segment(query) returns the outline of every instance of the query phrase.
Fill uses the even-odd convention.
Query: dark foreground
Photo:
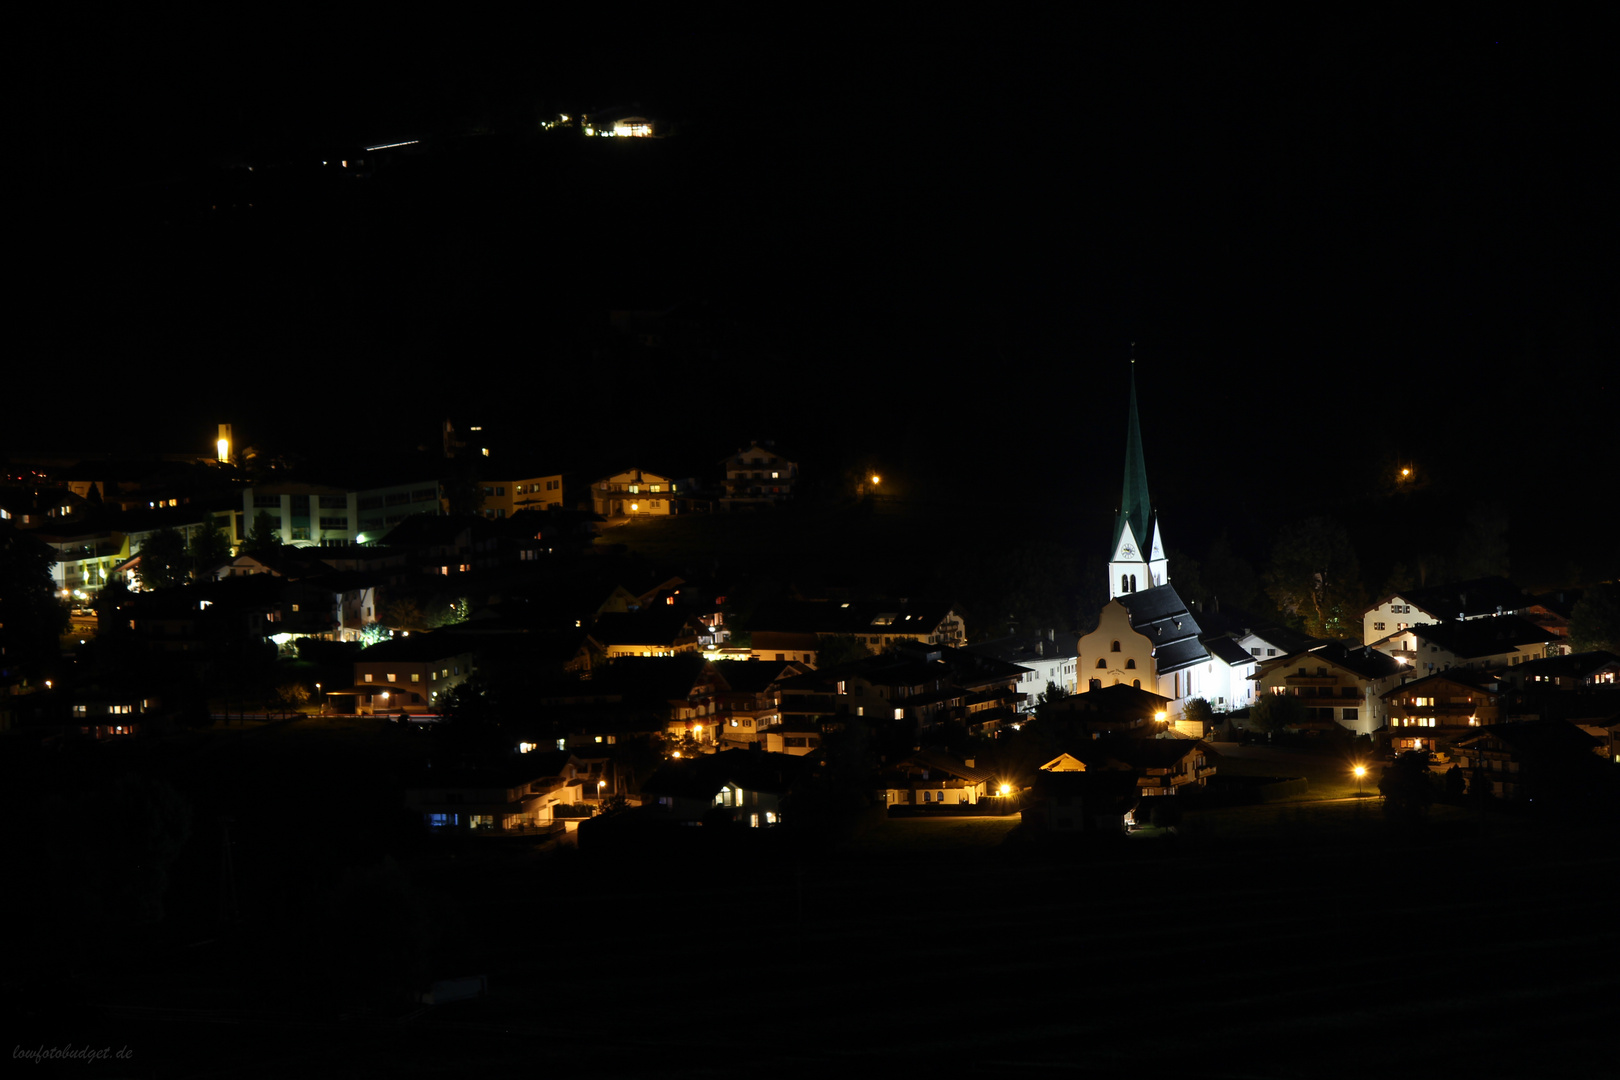
[[[417,1012],[322,1018],[286,994],[286,1009],[240,1008],[277,963],[240,937],[195,949],[187,958],[102,973],[76,1000],[38,1002],[22,1015],[14,1045],[129,1048],[127,1059],[57,1067],[89,1077],[418,1076],[474,1077],[550,1073],[602,1076],[774,1076],[788,1073],[1267,1077],[1367,1075],[1527,1076],[1609,1061],[1618,940],[1606,885],[1620,868],[1614,843],[1590,832],[1502,828],[1482,841],[1472,825],[1446,821],[1416,833],[1391,833],[1373,814],[1359,833],[1222,840],[1216,836],[1053,852],[1018,843],[913,854],[879,850],[741,865],[701,857],[633,870],[572,852],[556,859],[471,857],[410,867],[413,882],[432,901],[435,975],[487,974],[489,996]]]

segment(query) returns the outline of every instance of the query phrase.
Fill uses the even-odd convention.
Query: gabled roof
[[[896,769],[902,769],[908,766],[941,772],[973,783],[988,782],[994,779],[995,774],[993,770],[976,766],[970,766],[961,760],[946,754],[932,751],[920,751],[894,763]]]
[[[1460,614],[1468,619],[1498,612],[1511,612],[1527,605],[1529,599],[1521,589],[1503,577],[1487,577],[1465,581],[1398,591],[1380,599],[1363,610],[1364,615],[1392,600],[1399,599],[1416,607],[1437,618],[1456,620]]]
[[[788,792],[808,765],[806,756],[775,753],[751,749],[731,749],[714,754],[668,761],[659,767],[641,786],[642,794],[675,796],[709,800],[728,784],[750,791],[784,794]]]
[[[714,666],[732,690],[745,693],[759,693],[784,680],[798,675],[804,669],[799,665],[785,661],[781,662],[753,660],[723,660],[714,662]]]
[[[1279,669],[1296,666],[1302,661],[1309,660],[1330,663],[1359,677],[1373,681],[1393,676],[1406,668],[1401,662],[1368,646],[1351,647],[1339,642],[1329,642],[1306,650],[1262,662],[1253,678],[1258,679]]]
[[[1115,598],[1129,613],[1132,628],[1147,637],[1153,646],[1155,666],[1159,674],[1166,674],[1208,661],[1209,655],[1199,638],[1202,630],[1172,585],[1166,584]]]
[[[1077,657],[1080,634],[1062,630],[1051,635],[1031,634],[1013,636],[965,646],[960,651],[993,658],[1011,664],[1025,664],[1062,659],[1073,659]]]
[[[1404,683],[1382,693],[1381,697],[1387,699],[1421,688],[1426,689],[1445,684],[1482,693],[1499,693],[1499,684],[1497,676],[1478,669],[1464,668],[1452,668]]]
[[[1201,638],[1202,644],[1209,654],[1230,667],[1235,667],[1246,664],[1257,663],[1259,658],[1255,657],[1230,637]]]
[[[415,633],[378,642],[365,648],[354,657],[355,663],[368,663],[382,661],[397,661],[420,662],[438,660],[471,652],[473,646],[463,637],[451,636],[440,631],[431,633]]]
[[[1514,673],[1521,676],[1559,677],[1583,679],[1612,666],[1620,666],[1620,657],[1603,649],[1562,656],[1547,657],[1522,662],[1514,669]]]
[[[1454,655],[1464,659],[1513,652],[1520,645],[1539,644],[1554,640],[1556,635],[1518,615],[1505,615],[1459,622],[1449,621],[1414,625],[1405,631],[1424,641],[1438,645]]]

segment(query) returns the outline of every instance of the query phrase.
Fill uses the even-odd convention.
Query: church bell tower
[[[1133,357],[1131,363],[1131,376],[1127,440],[1123,489],[1114,532],[1112,552],[1109,564],[1109,586],[1111,599],[1169,583],[1168,568],[1158,521],[1149,496],[1139,423]]]

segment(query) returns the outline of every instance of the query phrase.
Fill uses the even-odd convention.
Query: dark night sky
[[[417,441],[446,413],[505,425],[540,450],[579,457],[574,436],[588,435],[595,457],[680,452],[694,469],[754,436],[822,453],[898,462],[918,477],[988,477],[1016,500],[1117,497],[1126,356],[1137,342],[1150,473],[1159,503],[1219,514],[1319,485],[1369,484],[1396,455],[1421,460],[1438,479],[1478,488],[1577,491],[1591,467],[1618,464],[1608,431],[1613,281],[1597,247],[1613,231],[1604,68],[1585,52],[1583,27],[1451,26],[1443,35],[1327,21],[1280,26],[1241,8],[1197,22],[1070,19],[1009,30],[967,25],[746,34],[688,27],[677,33],[529,23],[227,22],[200,27],[181,17],[111,14],[43,34],[27,103],[33,186],[23,248],[32,267],[8,397],[42,406],[10,410],[10,447],[126,438],[168,449],[206,438],[224,417],[264,442]],[[477,123],[510,133],[555,110],[635,102],[680,124],[681,136],[658,145],[541,152],[515,138],[451,139],[361,194],[322,184],[307,162],[367,141],[459,132]],[[618,363],[593,369],[572,359],[588,311],[674,300],[708,305],[738,332],[712,364]],[[264,195],[253,216],[197,223],[198,204]],[[284,162],[281,188],[217,165]],[[55,423],[64,400],[77,420],[70,437]]]

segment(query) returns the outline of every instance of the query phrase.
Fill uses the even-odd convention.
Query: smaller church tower
[[[1111,599],[1169,583],[1168,568],[1159,525],[1149,497],[1139,423],[1133,357],[1131,363],[1131,376],[1127,441],[1123,491],[1117,518],[1109,567],[1109,586]]]

